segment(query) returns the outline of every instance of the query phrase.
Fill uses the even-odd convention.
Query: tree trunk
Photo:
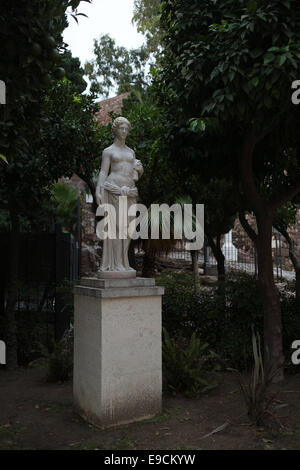
[[[225,257],[222,251],[221,246],[221,235],[218,235],[216,239],[216,243],[213,238],[213,237],[208,234],[206,234],[209,245],[211,248],[213,252],[215,258],[217,262],[218,277],[218,281],[223,282],[221,281],[225,281],[226,276],[225,269]]]
[[[257,126],[255,121],[245,135],[243,144],[239,158],[239,168],[242,187],[248,204],[252,209],[256,217],[258,232],[256,243],[258,259],[258,274],[259,284],[263,306],[264,318],[264,361],[266,374],[274,374],[271,382],[278,382],[284,379],[283,364],[284,361],[282,347],[282,325],[279,293],[274,281],[272,251],[271,243],[272,237],[272,223],[278,207],[287,201],[294,197],[294,189],[288,191],[284,196],[279,199],[273,199],[271,203],[267,201],[260,192],[256,184],[253,168],[253,155],[256,144],[259,140]]]
[[[10,202],[9,207],[11,222],[10,247],[9,254],[8,281],[7,300],[5,312],[5,338],[7,355],[6,360],[8,369],[14,369],[18,366],[17,353],[17,337],[15,313],[16,304],[18,299],[18,285],[19,263],[19,218],[13,202]]]
[[[272,218],[266,216],[257,218],[258,231],[259,235],[257,239],[258,271],[258,277],[263,305],[264,317],[264,361],[266,373],[270,373],[273,377],[272,382],[278,382],[284,379],[283,365],[284,361],[282,346],[282,325],[279,293],[274,281],[272,251],[271,243],[272,237]]]

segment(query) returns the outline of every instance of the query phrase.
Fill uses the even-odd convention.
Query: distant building
[[[130,94],[128,92],[119,95],[115,97],[104,100],[98,103],[100,108],[99,112],[95,114],[95,116],[97,120],[100,125],[106,125],[111,121],[111,117],[109,115],[110,112],[114,112],[116,114],[120,114],[122,110],[123,104],[123,100],[127,98]]]

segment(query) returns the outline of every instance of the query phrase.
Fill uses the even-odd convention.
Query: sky
[[[133,6],[134,0],[93,0],[92,4],[81,2],[77,11],[87,14],[88,18],[78,16],[79,26],[71,16],[69,19],[69,26],[65,31],[63,37],[74,57],[79,57],[83,66],[87,60],[93,59],[93,40],[104,34],[108,34],[116,41],[117,45],[129,48],[135,48],[140,46],[144,41],[143,37],[131,23],[133,12]]]

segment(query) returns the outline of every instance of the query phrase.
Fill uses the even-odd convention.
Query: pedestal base
[[[156,286],[153,279],[140,278],[128,279],[110,279],[86,278],[81,280],[81,285],[74,288],[75,311],[74,340],[74,381],[73,388],[75,408],[81,416],[91,423],[103,426],[109,426],[131,422],[152,417],[161,412],[162,385],[161,360],[161,300],[163,288]]]
[[[106,279],[125,279],[136,278],[136,271],[134,270],[131,270],[127,271],[99,271],[99,278]]]

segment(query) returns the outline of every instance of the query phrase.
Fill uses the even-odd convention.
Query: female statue
[[[130,130],[131,126],[130,122],[124,117],[118,117],[113,121],[112,131],[114,136],[114,140],[113,144],[104,150],[102,156],[102,162],[96,189],[96,197],[98,205],[103,204],[110,204],[114,207],[116,215],[116,238],[112,239],[108,238],[103,241],[103,249],[102,262],[100,270],[101,277],[109,277],[113,278],[126,277],[135,277],[137,272],[129,266],[128,257],[128,251],[130,238],[122,239],[119,238],[119,211],[120,207],[119,202],[120,196],[126,196],[127,200],[127,208],[136,203],[136,199],[138,192],[135,183],[143,173],[143,168],[141,162],[135,158],[135,152],[125,144],[126,138]],[[130,221],[126,213],[121,215],[126,224],[129,225]]]

